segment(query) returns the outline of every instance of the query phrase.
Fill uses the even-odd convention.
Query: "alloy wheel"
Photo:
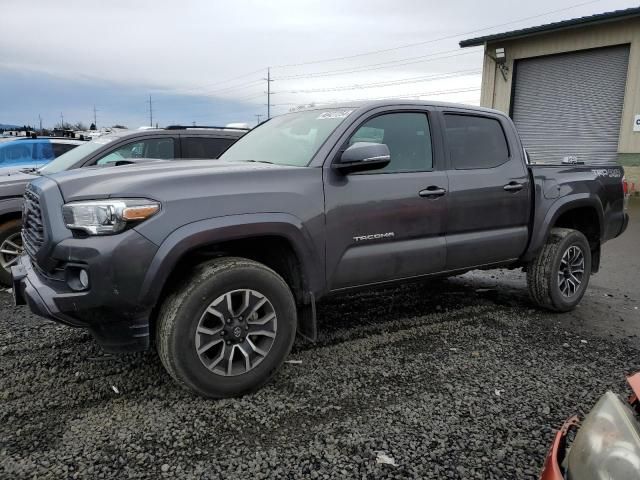
[[[7,271],[10,271],[11,267],[17,264],[19,258],[23,253],[23,244],[21,234],[20,232],[16,232],[7,237],[0,245],[0,267]]]
[[[210,304],[200,318],[195,332],[195,346],[198,356],[205,367],[215,374],[223,376],[234,376],[246,373],[256,367],[266,357],[274,343],[277,331],[277,317],[273,305],[262,293],[250,289],[240,289],[227,292],[221,295]]]
[[[563,296],[569,299],[576,294],[580,288],[584,277],[585,261],[584,254],[581,248],[575,245],[571,245],[563,254],[558,272],[558,286]]]

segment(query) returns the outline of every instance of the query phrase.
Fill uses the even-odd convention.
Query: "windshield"
[[[259,127],[249,132],[228,149],[220,158],[227,161],[252,161],[297,166],[307,166],[316,152],[328,137],[347,116],[352,113],[354,109],[328,109],[326,110],[316,110],[293,113],[275,117]]]
[[[113,140],[113,138],[105,137],[101,137],[81,145],[63,154],[39,170],[39,173],[46,175],[56,173],[67,170],[79,161]]]

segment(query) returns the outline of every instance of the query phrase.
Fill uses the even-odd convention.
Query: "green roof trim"
[[[502,33],[489,35],[465,40],[459,42],[460,47],[464,48],[482,45],[489,42],[518,38],[560,30],[623,19],[640,16],[640,6],[631,8],[619,10],[561,21]]]

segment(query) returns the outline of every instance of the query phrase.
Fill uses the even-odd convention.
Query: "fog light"
[[[81,269],[78,276],[80,284],[83,289],[87,289],[89,286],[89,277],[87,271],[83,269]]]
[[[69,287],[74,291],[83,291],[88,289],[90,285],[89,275],[87,270],[80,266],[74,265],[70,265],[66,267],[66,281]]]

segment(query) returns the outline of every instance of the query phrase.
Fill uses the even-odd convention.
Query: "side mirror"
[[[357,142],[346,149],[342,154],[338,162],[334,162],[332,167],[342,173],[345,174],[363,171],[380,169],[386,167],[389,163],[391,159],[389,148],[384,144],[365,142]]]

